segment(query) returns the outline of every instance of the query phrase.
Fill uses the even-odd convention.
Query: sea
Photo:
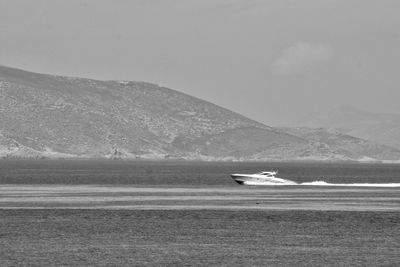
[[[216,162],[170,161],[80,160],[8,160],[0,160],[0,266],[399,266],[400,258],[400,164],[289,162]],[[278,176],[296,184],[245,186],[236,184],[229,174],[236,173],[253,173],[278,169]]]

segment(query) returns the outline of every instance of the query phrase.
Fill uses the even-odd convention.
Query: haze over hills
[[[342,133],[361,138],[377,143],[400,149],[400,114],[395,114],[375,113],[363,111],[349,106],[340,106],[326,112],[316,112],[295,120],[297,121],[288,124],[299,126],[316,127],[333,128]]]
[[[329,143],[326,139],[316,140],[307,133],[270,127],[213,104],[168,88],[145,82],[121,81],[103,81],[41,74],[0,66],[0,157],[38,157],[61,158],[75,157],[90,158],[129,158],[162,159],[166,158],[212,160],[362,160],[366,158],[381,160],[400,160],[400,151],[386,146],[381,146],[355,138],[347,143],[348,136],[336,135],[337,143]]]
[[[283,127],[279,129],[290,134],[306,139],[315,144],[320,149],[309,156],[319,158],[329,157],[329,155],[334,154],[339,157],[343,157],[351,159],[358,159],[358,161],[374,161],[375,159],[388,160],[398,157],[399,153],[398,150],[388,146],[378,144],[370,141],[345,134],[333,129],[302,127]]]

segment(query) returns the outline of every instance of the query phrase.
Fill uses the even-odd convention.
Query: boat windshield
[[[277,173],[273,172],[262,172],[259,174],[269,176],[273,176]]]

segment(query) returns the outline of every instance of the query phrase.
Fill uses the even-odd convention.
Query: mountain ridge
[[[314,158],[325,160],[357,160],[366,156],[359,153],[350,156],[322,148],[307,136],[296,135],[278,128],[273,128],[211,103],[171,89],[147,82],[100,80],[34,73],[18,69],[0,66],[0,157],[93,158],[160,159],[223,160],[305,160]],[[400,159],[399,151],[385,148],[388,152],[383,158],[381,153],[376,153],[376,159]],[[317,158],[323,154],[324,158]]]

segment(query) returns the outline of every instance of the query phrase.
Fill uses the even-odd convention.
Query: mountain
[[[400,150],[387,146],[382,145],[366,140],[341,133],[333,129],[302,127],[283,127],[279,129],[285,132],[308,140],[320,149],[309,155],[312,156],[317,156],[320,158],[326,157],[333,154],[338,157],[343,157],[349,159],[357,159],[360,161],[392,160],[396,158],[400,158]]]
[[[0,155],[7,156],[83,157],[174,158],[206,159],[211,158],[246,158],[268,149],[307,144],[306,140],[277,131],[272,128],[210,103],[173,90],[150,83],[125,81],[103,81],[41,74],[0,66]]]
[[[296,125],[300,126],[333,128],[342,133],[368,140],[377,143],[400,149],[400,114],[380,114],[368,112],[346,106],[340,106],[326,112],[313,113],[301,119],[297,120]]]
[[[371,147],[371,143],[362,143],[345,151],[330,143],[328,150],[323,140],[317,142],[308,135],[270,127],[213,104],[168,88],[145,82],[121,81],[105,81],[41,74],[0,66],[0,157],[59,158],[77,157],[82,158],[134,158],[157,159],[236,160],[358,160],[367,158],[400,160],[399,152],[387,147],[376,148],[376,153],[362,146]],[[358,153],[349,153],[351,149],[358,149]]]

